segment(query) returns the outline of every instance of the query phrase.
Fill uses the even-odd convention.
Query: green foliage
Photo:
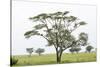
[[[36,29],[41,29],[45,27],[45,24],[39,24],[34,27]]]
[[[10,64],[11,66],[17,64],[18,60],[19,59],[17,59],[13,57],[13,59],[11,56],[10,60]]]
[[[39,35],[41,34],[37,32],[39,31],[32,30],[31,31],[27,31],[24,35],[26,38],[30,38],[30,37],[35,35]]]
[[[66,11],[62,14],[65,15],[69,13],[69,11]]]
[[[68,31],[68,33],[71,31],[68,29],[65,28],[69,26],[66,26],[68,24],[68,22],[65,22],[66,20],[71,22],[73,22],[77,20],[77,17],[74,17],[74,16],[63,16],[69,13],[69,11],[65,11],[65,12],[55,12],[55,13],[50,13],[50,14],[43,13],[38,15],[30,18],[31,20],[38,19],[37,21],[39,21],[42,22],[42,24],[38,24],[38,25],[34,26],[35,29],[41,29],[44,28],[44,27],[47,28],[47,33],[53,33],[54,34],[54,32],[51,32],[49,30],[48,24],[45,23],[51,23],[52,25],[51,26],[52,28],[51,29],[52,29],[52,31],[57,30],[57,31],[59,34],[63,34],[60,32],[63,31],[64,34],[67,34],[66,30]],[[49,18],[49,20],[53,21],[52,20],[55,20],[55,21],[57,20],[58,22],[50,22],[50,21],[47,21],[48,19]],[[82,22],[79,23],[80,25],[84,24],[85,22],[82,21]],[[73,25],[77,27],[78,24],[76,25],[76,22],[75,25]],[[63,24],[64,21],[66,24]],[[28,34],[24,35],[27,36]],[[42,18],[45,17],[45,19]],[[50,17],[50,16],[52,16]],[[51,17],[53,17],[51,18]],[[54,18],[56,18],[54,19]],[[65,18],[67,18],[65,19]],[[54,23],[56,23],[54,24]],[[49,17],[48,17],[49,16]],[[53,19],[52,18],[53,18]],[[40,20],[41,20],[41,21]],[[61,21],[62,21],[62,22]],[[70,24],[69,25],[70,25]],[[65,30],[64,29],[65,29]],[[29,31],[30,32],[30,31]],[[65,32],[66,32],[66,33]],[[50,35],[50,34],[49,35]]]
[[[70,16],[66,19],[68,19],[68,22],[73,22],[78,19],[76,18],[78,17],[71,16]]]
[[[80,25],[84,25],[87,24],[83,21],[79,22]]]
[[[59,45],[57,44],[64,46],[63,49],[65,49],[65,46],[69,46],[69,44],[70,43],[71,46],[72,44],[71,43],[74,41],[75,41],[75,37],[71,34],[75,29],[82,25],[85,25],[86,23],[82,21],[80,22],[76,21],[78,20],[77,17],[73,16],[68,16],[66,15],[70,12],[69,11],[61,12],[59,11],[54,13],[50,13],[46,14],[48,13],[43,13],[36,16],[30,18],[31,20],[35,20],[35,22],[38,21],[41,23],[36,25],[35,25],[33,30],[31,31],[26,32],[24,35],[27,39],[28,38],[35,35],[43,36],[48,42],[49,46],[52,45]],[[42,28],[46,29],[42,31],[46,33],[46,34],[39,33],[38,30],[42,29]],[[83,36],[84,40],[83,40],[81,36],[80,40],[82,40],[80,42],[86,41],[85,42],[87,41]],[[72,23],[74,24],[73,27],[73,29],[70,29],[70,27]],[[68,44],[64,44],[67,43],[68,43]]]
[[[88,38],[88,34],[87,34],[83,32],[82,31],[79,35],[79,40],[78,41],[80,45],[85,46],[87,45]]]

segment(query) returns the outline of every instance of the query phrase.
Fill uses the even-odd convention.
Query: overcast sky
[[[44,38],[36,36],[34,36],[29,39],[25,39],[24,34],[26,31],[31,30],[34,24],[28,19],[28,18],[36,15],[42,13],[51,13],[59,11],[63,12],[64,11],[70,11],[70,14],[77,17],[82,20],[86,22],[88,24],[84,26],[82,26],[74,32],[74,35],[77,36],[80,32],[84,32],[88,33],[89,38],[89,42],[92,46],[96,47],[96,6],[84,5],[69,4],[65,4],[49,3],[33,2],[17,1],[12,1],[12,54],[14,55],[27,54],[26,52],[26,48],[31,47],[33,47],[35,49],[40,48],[44,48],[46,50],[45,53],[54,53],[55,51],[56,50],[52,47],[50,47],[44,46],[48,43],[47,42]],[[84,46],[83,50],[84,52],[84,48],[85,48]],[[65,51],[68,52],[68,51],[69,50]]]

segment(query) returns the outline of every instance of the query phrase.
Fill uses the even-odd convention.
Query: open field
[[[13,57],[18,59],[18,63],[15,65],[13,66],[18,66],[31,65],[37,65],[50,64],[56,64],[56,55],[54,54],[46,54],[41,56],[35,55],[33,55],[30,57],[26,55],[14,56]],[[62,62],[60,63],[70,63],[83,62],[91,62],[96,61],[96,53],[81,53],[75,54],[77,53],[71,54],[64,53],[62,56]]]

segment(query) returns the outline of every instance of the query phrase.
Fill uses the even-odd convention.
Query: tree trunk
[[[61,60],[62,52],[61,50],[59,57],[59,63],[61,63]]]
[[[56,52],[56,59],[57,63],[61,63],[59,61],[59,54],[60,53]]]
[[[39,53],[39,56],[41,56],[41,53]]]
[[[56,59],[58,64],[62,62],[61,61],[62,51],[58,52],[60,51],[56,51]]]

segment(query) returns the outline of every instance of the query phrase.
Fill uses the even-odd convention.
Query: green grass
[[[32,57],[28,57],[27,55],[13,56],[14,57],[18,59],[18,63],[15,65],[13,66],[19,66],[32,65],[37,65],[50,64],[56,64],[56,55],[54,54],[46,54],[41,56],[35,55],[30,56]],[[62,56],[62,62],[60,63],[70,63],[83,62],[89,62],[96,61],[96,53],[81,53],[75,54],[77,53],[71,54],[64,53]]]

